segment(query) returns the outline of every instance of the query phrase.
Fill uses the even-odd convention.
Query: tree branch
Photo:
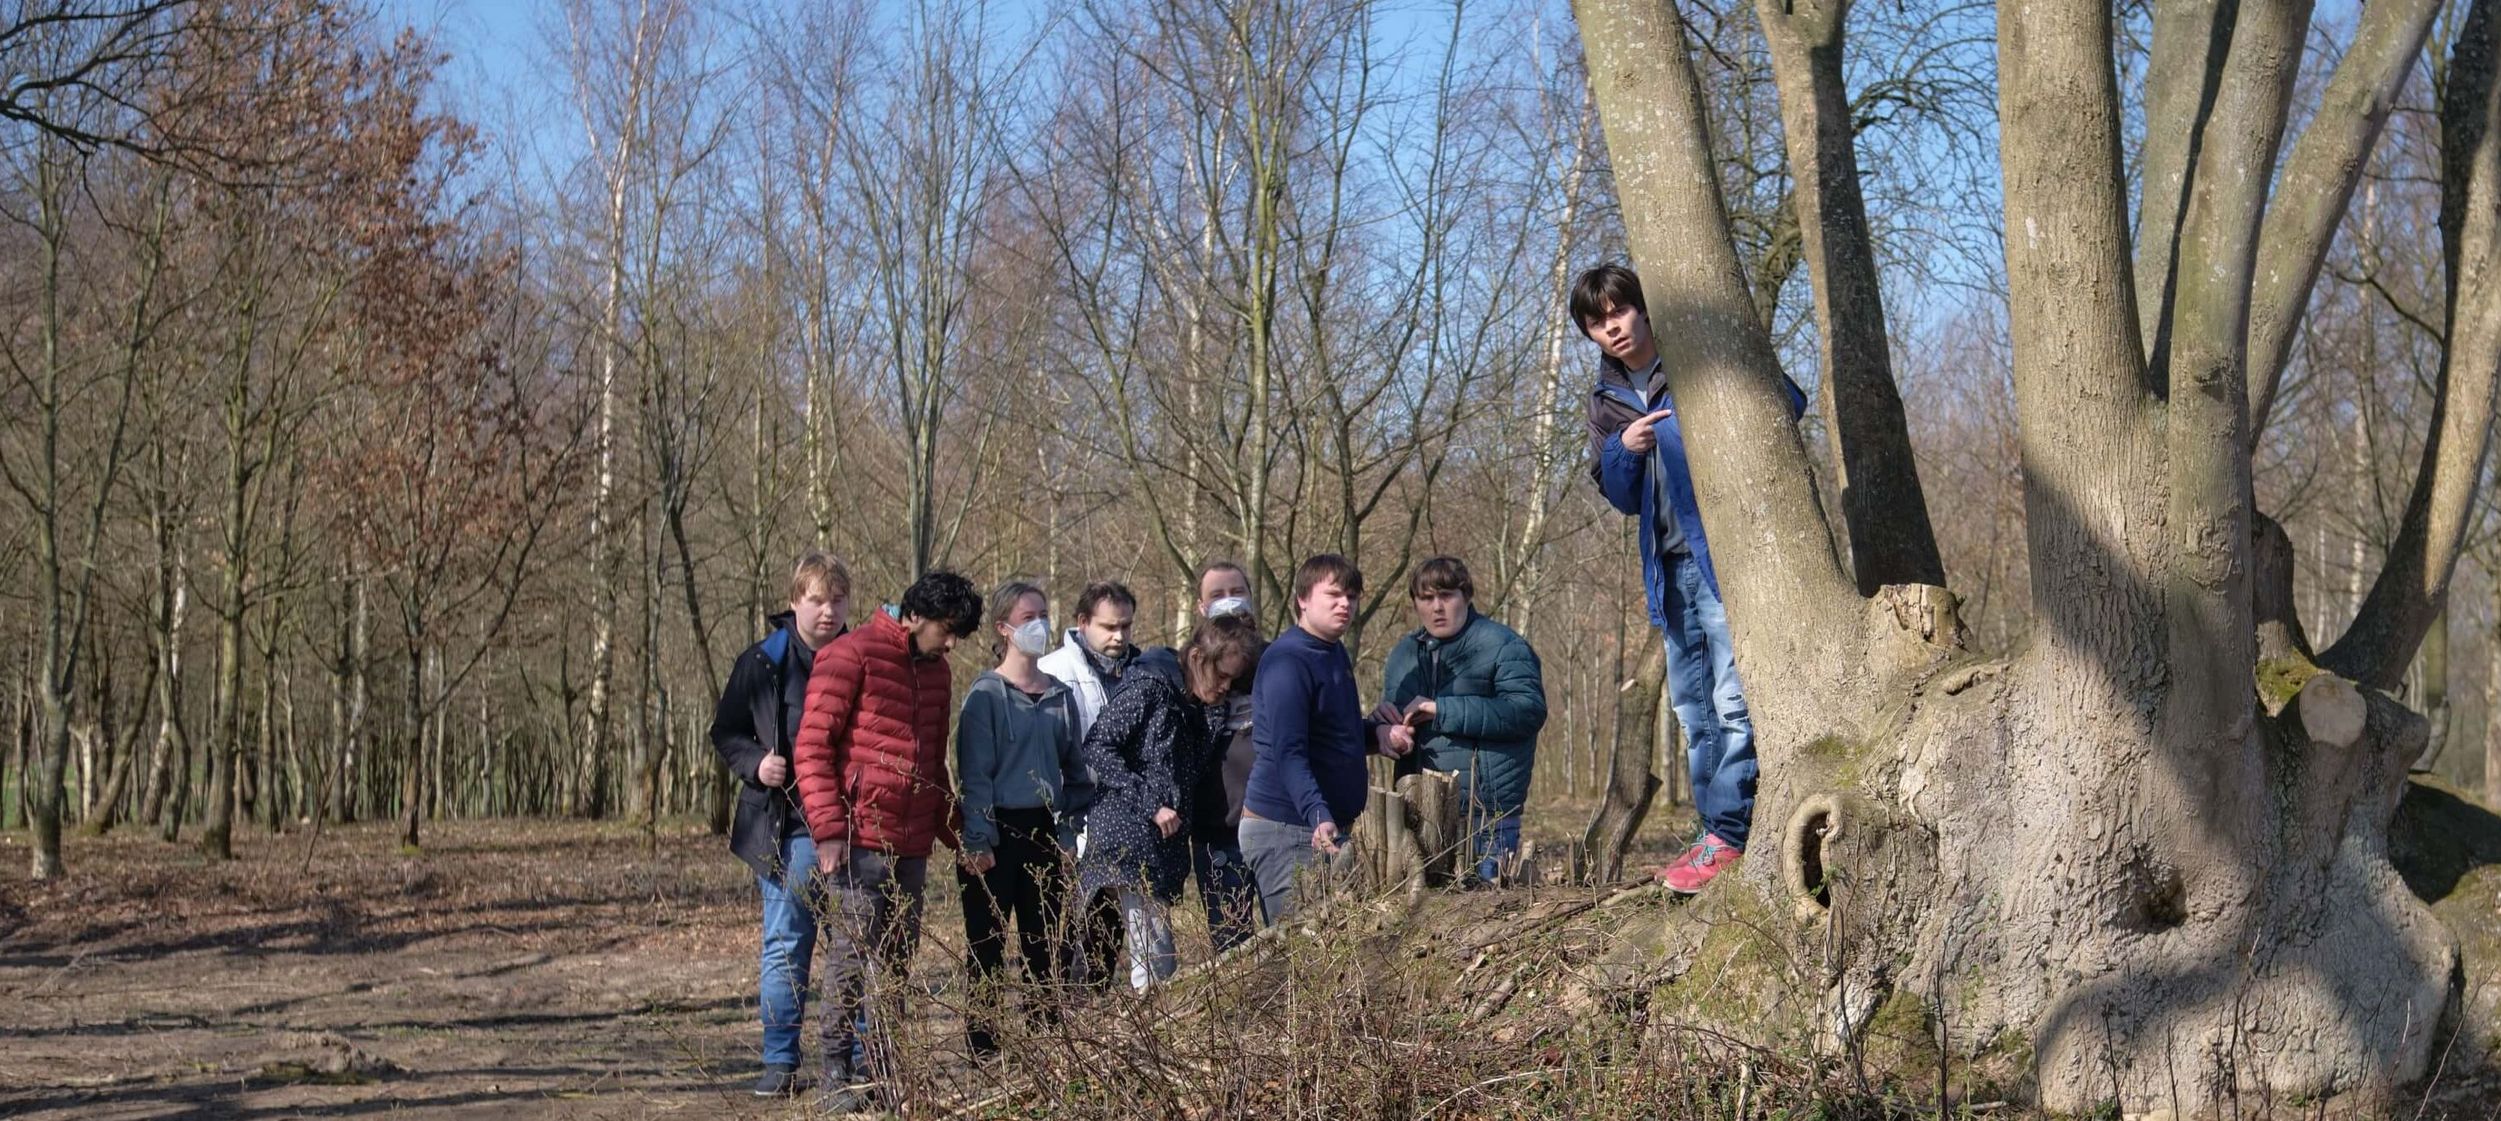
[[[2166,425],[2169,477],[2166,533],[2173,551],[2163,587],[2172,687],[2165,710],[2172,734],[2187,744],[2229,741],[2229,730],[2247,717],[2255,638],[2249,583],[2252,509],[2244,370],[2250,294],[2261,223],[2310,13],[2310,0],[2238,0],[2228,53],[2213,60],[2220,72],[2202,132],[2173,258],[2168,346],[2157,343],[2155,359],[2168,390]]]
[[[2253,445],[2267,425],[2308,299],[2354,190],[2439,11],[2443,0],[2381,0],[2363,7],[2354,43],[2336,68],[2318,108],[2288,157],[2261,232],[2261,261],[2251,298],[2248,351],[2249,440]]]
[[[2188,199],[2190,181],[2228,43],[2231,19],[2221,0],[2173,0],[2155,7],[2153,38],[2145,83],[2145,118],[2149,125],[2141,150],[2143,183],[2135,239],[2134,289],[2140,334],[2149,368],[2159,370],[2167,336],[2177,238]]]
[[[1848,0],[1757,0],[1780,95],[1786,146],[1797,187],[1783,209],[1796,219],[1810,271],[1822,364],[1821,403],[1836,444],[1842,506],[1858,593],[1869,596],[1888,583],[1944,584],[1945,574],[1921,488],[1890,358],[1881,286],[1857,167],[1854,118],[1842,71]]]
[[[2443,162],[2442,227],[2448,278],[2448,340],[2423,453],[2397,537],[2352,626],[2321,656],[2320,663],[2363,684],[2384,689],[2396,687],[2430,626],[2441,610],[2471,514],[2494,419],[2496,384],[2501,384],[2501,130],[2492,127],[2501,114],[2501,82],[2495,82],[2499,0],[2474,0],[2453,49],[2441,110]]]

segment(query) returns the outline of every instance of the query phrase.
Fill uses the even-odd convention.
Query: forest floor
[[[274,837],[253,828],[238,838],[238,860],[217,863],[135,831],[70,841],[71,876],[39,885],[26,878],[26,835],[0,835],[0,1118],[109,1120],[323,1116],[624,1118],[805,1116],[805,1101],[760,1101],[746,1092],[756,1070],[754,881],[698,823],[665,823],[657,839],[617,823],[485,821],[431,824],[422,855],[402,855],[386,823]],[[914,979],[940,992],[960,983],[961,921],[951,882],[932,869],[928,927]],[[2501,1082],[2444,1086],[2435,1116],[2474,1117],[2474,1100],[2501,1102]],[[1564,836],[1584,807],[1543,807],[1526,832],[1533,838]],[[1207,953],[1188,904],[1175,910],[1185,964]],[[1651,861],[1679,836],[1656,818],[1644,832]],[[921,1017],[947,1018],[934,1001],[922,1001]],[[954,1025],[931,1023],[939,1038],[955,1038]]]
[[[135,829],[68,840],[69,877],[31,883],[25,833],[0,834],[0,1117],[91,1121],[318,1116],[629,1118],[802,1116],[799,1103],[760,1101],[747,1092],[757,1068],[755,887],[752,877],[699,822],[664,822],[656,839],[627,824],[506,820],[429,823],[422,855],[402,855],[390,823],[273,836],[253,827],[237,833],[237,860],[219,863]],[[943,990],[960,982],[961,915],[951,878],[933,866],[916,981]],[[1192,898],[1174,910],[1185,965],[1208,952]],[[1529,837],[1560,837],[1587,808],[1555,806],[1530,823]],[[1647,832],[1660,850],[1672,841],[1656,820]]]
[[[29,883],[23,834],[0,846],[0,1116],[101,1119],[325,1116],[488,1117],[772,1116],[745,1092],[754,1072],[755,891],[751,877],[701,828],[667,827],[654,845],[632,828],[575,823],[495,821],[435,824],[421,856],[400,856],[389,824],[329,829],[317,840],[252,832],[238,838],[238,860],[220,863],[133,832],[71,842],[72,876],[52,884]]]

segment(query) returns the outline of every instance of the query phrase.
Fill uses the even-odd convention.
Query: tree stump
[[[1448,887],[1459,878],[1461,851],[1466,845],[1463,799],[1457,795],[1455,774],[1429,770],[1399,778],[1394,791],[1403,800],[1426,886],[1435,888]]]
[[[1576,877],[1587,883],[1611,883],[1620,876],[1624,855],[1662,784],[1650,764],[1654,754],[1666,668],[1664,646],[1652,641],[1633,677],[1620,687],[1618,716],[1605,793],[1582,841],[1583,858],[1575,869]]]

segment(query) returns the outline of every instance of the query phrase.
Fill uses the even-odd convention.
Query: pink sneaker
[[[1688,865],[1703,852],[1704,846],[1701,839],[1697,839],[1675,859],[1652,870],[1652,878],[1656,881],[1664,883],[1672,872]]]
[[[1658,872],[1657,877],[1674,893],[1685,895],[1696,894],[1711,880],[1726,869],[1734,866],[1741,858],[1743,852],[1729,845],[1715,834],[1707,833],[1684,854]]]

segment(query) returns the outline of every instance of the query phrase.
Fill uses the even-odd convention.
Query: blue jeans
[[[1251,937],[1262,920],[1258,886],[1238,842],[1230,845],[1192,839],[1191,848],[1193,871],[1206,912],[1213,951],[1219,954]]]
[[[805,831],[781,839],[777,857],[780,877],[757,876],[762,903],[762,944],[759,979],[759,1005],[763,1036],[763,1061],[766,1065],[799,1066],[803,1015],[817,940],[817,913],[821,895],[815,881],[815,845]]]
[[[1476,857],[1476,880],[1480,883],[1491,883],[1495,881],[1503,859],[1517,852],[1520,846],[1520,814],[1515,812],[1488,820],[1480,819],[1472,832],[1470,850]]]
[[[1758,773],[1751,720],[1739,680],[1724,606],[1689,552],[1667,557],[1671,570],[1664,599],[1667,682],[1672,707],[1687,739],[1689,771],[1696,809],[1705,828],[1741,851],[1747,844]]]

